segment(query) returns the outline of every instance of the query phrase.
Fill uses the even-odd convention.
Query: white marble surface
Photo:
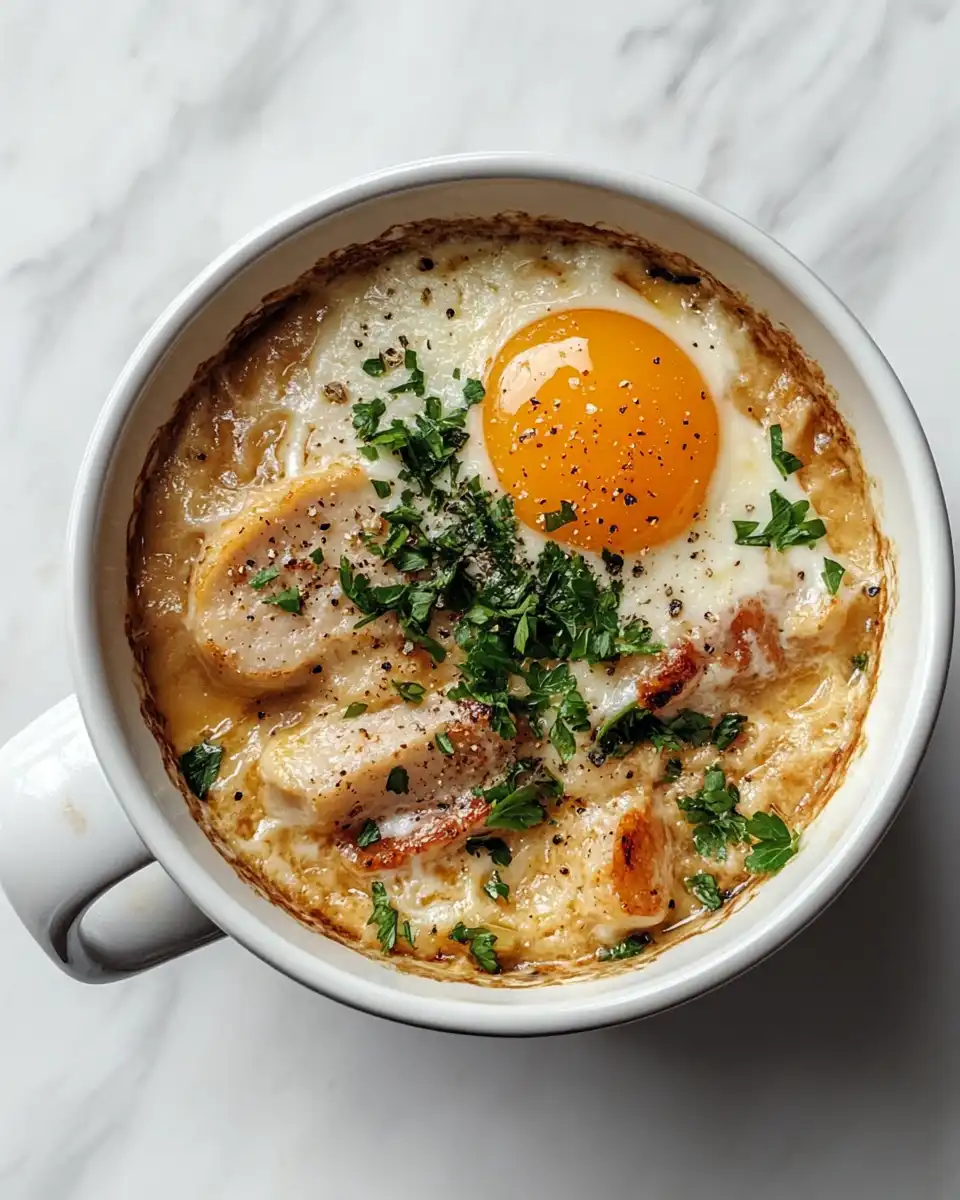
[[[532,147],[667,176],[730,206],[770,231],[819,271],[864,320],[905,381],[935,447],[953,513],[960,513],[957,305],[950,286],[960,251],[960,5],[946,0],[403,0],[4,0],[0,12],[0,495],[8,527],[0,605],[0,737],[69,691],[63,628],[63,530],[81,450],[108,387],[150,320],[205,262],[253,224],[311,192],[391,162],[460,150]],[[596,1197],[954,1197],[960,1194],[960,940],[956,926],[960,686],[955,670],[938,732],[905,814],[860,878],[825,918],[761,968],[711,997],[629,1029],[526,1043],[482,1041],[394,1027],[315,998],[226,942],[121,985],[89,989],[57,975],[0,899],[0,1195],[5,1200],[212,1198],[517,1196]]]

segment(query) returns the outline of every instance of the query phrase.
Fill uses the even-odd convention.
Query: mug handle
[[[130,976],[223,936],[222,932],[192,903],[152,857],[123,813],[98,763],[74,695],[47,711],[0,749],[0,883],[17,915],[47,955],[65,972],[83,982],[100,983]]]

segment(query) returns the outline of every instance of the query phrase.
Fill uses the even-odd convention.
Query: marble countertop
[[[948,273],[960,252],[960,6],[947,0],[607,0],[602,4],[549,0],[408,0],[402,5],[342,0],[7,0],[0,10],[0,439],[2,506],[10,525],[0,609],[0,736],[5,737],[71,689],[65,655],[62,533],[81,450],[109,386],[151,319],[208,260],[251,226],[307,194],[392,162],[463,150],[531,148],[661,175],[715,198],[769,231],[815,268],[865,322],[903,379],[934,445],[952,512],[960,515],[958,345]],[[393,1026],[312,996],[232,944],[222,943],[123,984],[90,989],[57,974],[0,899],[0,1195],[6,1200],[312,1197],[545,1195],[564,1197],[953,1197],[960,1194],[960,955],[956,928],[960,685],[954,670],[939,728],[906,811],[867,868],[826,917],[752,974],[689,1006],[626,1029],[523,1043],[470,1039]]]

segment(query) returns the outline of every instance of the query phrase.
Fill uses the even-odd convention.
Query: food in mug
[[[201,826],[245,878],[304,922],[363,951],[434,976],[516,985],[625,969],[727,913],[740,895],[802,851],[801,832],[836,788],[859,741],[877,666],[886,600],[885,549],[857,448],[820,373],[791,338],[690,262],[633,238],[563,223],[510,218],[418,225],[335,255],[250,317],[218,357],[202,367],[144,467],[130,547],[131,639],[142,673],[145,711]]]

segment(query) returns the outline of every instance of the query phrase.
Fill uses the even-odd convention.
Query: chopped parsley
[[[364,848],[381,840],[381,834],[377,822],[367,818],[356,840],[356,845],[360,848]]]
[[[263,598],[262,603],[275,606],[289,613],[298,614],[302,611],[302,596],[298,587],[294,585],[289,588]]]
[[[841,581],[845,573],[845,568],[837,562],[829,558],[825,557],[822,575],[823,580],[828,592],[832,595],[836,595],[839,589]]]
[[[369,358],[362,363],[362,370],[368,375],[372,377],[379,377],[384,375],[386,371],[386,366],[383,355],[381,354],[373,358]]]
[[[180,769],[191,792],[199,799],[205,799],[212,785],[218,776],[224,753],[223,747],[205,740],[194,746],[181,755],[179,761]]]
[[[773,547],[782,552],[794,545],[812,546],[826,534],[826,528],[821,518],[805,519],[810,507],[810,501],[802,500],[792,503],[775,489],[769,493],[772,513],[771,519],[759,533],[755,532],[759,526],[759,521],[734,521],[737,545]]]
[[[408,793],[409,787],[409,778],[407,770],[400,766],[395,766],[390,770],[386,784],[386,790],[396,794],[404,794]]]
[[[361,702],[353,702],[347,706],[342,715],[344,719],[349,719],[354,718],[363,714],[368,710],[368,705]]]
[[[737,713],[726,713],[719,720],[713,731],[711,739],[715,747],[721,751],[725,750],[737,739],[748,719],[745,715]]]
[[[415,682],[405,682],[393,680],[392,684],[394,688],[403,700],[414,705],[419,705],[422,701],[427,691],[424,686]]]
[[[386,889],[382,882],[376,880],[372,885],[371,891],[373,906],[367,925],[375,925],[382,953],[387,954],[393,950],[396,944],[398,927],[398,911],[390,905]]]
[[[259,591],[279,576],[280,572],[279,567],[275,566],[269,566],[259,570],[250,578],[249,583],[252,588]]]
[[[436,736],[435,741],[436,746],[439,751],[446,756],[453,756],[455,752],[455,745],[447,732],[443,731]]]
[[[759,811],[749,818],[746,823],[749,834],[756,839],[745,861],[746,868],[755,873],[776,873],[796,854],[799,846],[799,833],[790,831],[782,819],[775,814]]]
[[[489,878],[483,886],[483,890],[495,903],[501,899],[507,899],[509,895],[509,886],[501,880],[498,870],[494,870]]]
[[[481,381],[476,379],[468,378],[462,389],[462,393],[467,405],[471,406],[481,402],[485,396],[485,388]]]
[[[722,906],[723,901],[715,876],[708,873],[700,872],[684,880],[685,885],[701,905],[711,911],[716,911]]]
[[[507,844],[500,838],[493,836],[486,837],[472,837],[468,838],[465,846],[467,853],[473,856],[478,856],[486,851],[495,865],[500,866],[508,866],[512,860],[512,854]]]
[[[770,427],[770,435],[771,457],[783,479],[787,479],[789,475],[802,468],[804,464],[801,460],[788,451],[784,450],[783,446],[782,427],[777,424]]]
[[[728,844],[741,844],[747,841],[748,828],[747,820],[735,810],[741,796],[735,784],[726,784],[724,773],[718,763],[706,771],[703,787],[693,796],[682,797],[676,802],[688,823],[694,826],[693,838],[697,851],[705,858],[721,860],[726,857]]]
[[[546,799],[559,799],[563,793],[563,784],[536,760],[522,759],[512,766],[503,780],[489,789],[478,792],[492,806],[484,825],[491,828],[500,828],[518,831],[530,828],[543,822],[547,818],[543,803]]]
[[[500,974],[501,968],[494,946],[498,937],[484,927],[469,928],[459,921],[450,932],[449,937],[458,943],[469,945],[471,955],[481,968],[489,974]]]
[[[683,768],[682,761],[678,758],[671,758],[667,761],[661,781],[665,783],[673,782],[680,778]]]
[[[546,532],[550,533],[578,519],[575,507],[568,500],[562,500],[559,510],[549,511],[544,514],[544,525]]]
[[[605,947],[598,949],[596,957],[601,961],[617,961],[631,958],[641,953],[651,941],[650,935],[644,932],[630,933],[626,938],[610,947]]]
[[[425,374],[418,366],[417,353],[408,348],[404,354],[404,368],[411,372],[410,376],[406,382],[402,384],[389,389],[391,395],[411,393],[418,397],[423,397],[425,393]]]
[[[392,492],[392,484],[387,481],[372,478],[371,483],[378,497],[382,499],[388,498]]]
[[[612,576],[620,576],[624,565],[624,558],[619,554],[611,551],[605,547],[601,550],[601,557],[608,573]]]
[[[399,929],[401,937],[404,937],[412,948],[415,944],[415,934],[414,934],[409,920],[405,919],[400,925]]]
[[[851,661],[854,670],[859,671],[865,670],[868,664],[869,658],[868,653],[862,652],[852,656]]]
[[[324,552],[322,548],[318,547],[310,552],[309,557],[312,562],[317,566],[321,566],[324,561]]]

